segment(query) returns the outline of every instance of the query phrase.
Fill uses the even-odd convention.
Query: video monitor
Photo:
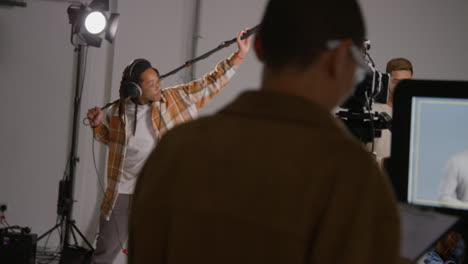
[[[392,142],[390,166],[388,170],[399,200],[413,205],[451,209],[461,212],[468,212],[468,82],[406,80],[401,82],[395,90],[392,131]]]

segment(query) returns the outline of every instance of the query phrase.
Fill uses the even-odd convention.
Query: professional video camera
[[[345,124],[351,132],[355,136],[364,143],[373,142],[374,138],[381,137],[381,133],[383,129],[391,129],[391,116],[384,112],[376,112],[372,113],[372,107],[374,103],[386,104],[388,100],[389,87],[390,81],[390,75],[382,73],[377,70],[373,61],[368,52],[370,49],[370,41],[364,41],[365,55],[365,59],[368,66],[365,78],[356,88],[348,100],[341,106],[342,110],[335,113]]]

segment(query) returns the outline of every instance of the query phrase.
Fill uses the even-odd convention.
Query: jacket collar
[[[255,117],[266,119],[286,120],[312,124],[315,123],[332,123],[336,122],[331,112],[317,104],[305,98],[280,92],[260,90],[261,91],[249,91],[242,94],[233,102],[222,110],[219,112],[222,114],[231,114]]]

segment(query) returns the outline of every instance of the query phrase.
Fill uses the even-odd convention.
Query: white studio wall
[[[248,0],[228,1],[202,0],[200,31],[201,38],[199,40],[197,54],[200,55],[214,48],[222,42],[236,37],[237,33],[247,27],[254,27],[260,23],[267,0]],[[258,89],[261,81],[262,66],[256,57],[253,47],[253,38],[250,52],[246,57],[228,86],[207,105],[201,112],[202,115],[212,114],[216,112],[225,105],[233,100],[244,91]],[[219,52],[208,59],[201,62],[196,66],[196,75],[199,79],[204,74],[214,69],[216,64],[237,50],[237,46],[234,42],[230,47]]]
[[[468,45],[468,35],[465,28],[468,24],[468,2],[461,0],[448,1],[424,0],[405,1],[401,0],[392,1],[376,0],[360,0],[367,21],[368,35],[373,44],[370,53],[380,70],[385,71],[386,63],[394,57],[405,57],[412,61],[414,68],[414,78],[437,79],[468,80],[468,69],[465,65],[468,58],[468,54],[465,50]]]

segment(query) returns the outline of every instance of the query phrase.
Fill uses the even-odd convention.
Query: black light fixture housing
[[[108,42],[112,43],[115,38],[117,30],[119,17],[119,13],[109,13],[109,0],[95,0],[87,5],[83,4],[73,4],[68,7],[67,11],[69,18],[69,22],[72,26],[72,30],[71,41],[73,45],[77,45],[84,44],[96,47],[100,47],[102,42],[102,35]]]

